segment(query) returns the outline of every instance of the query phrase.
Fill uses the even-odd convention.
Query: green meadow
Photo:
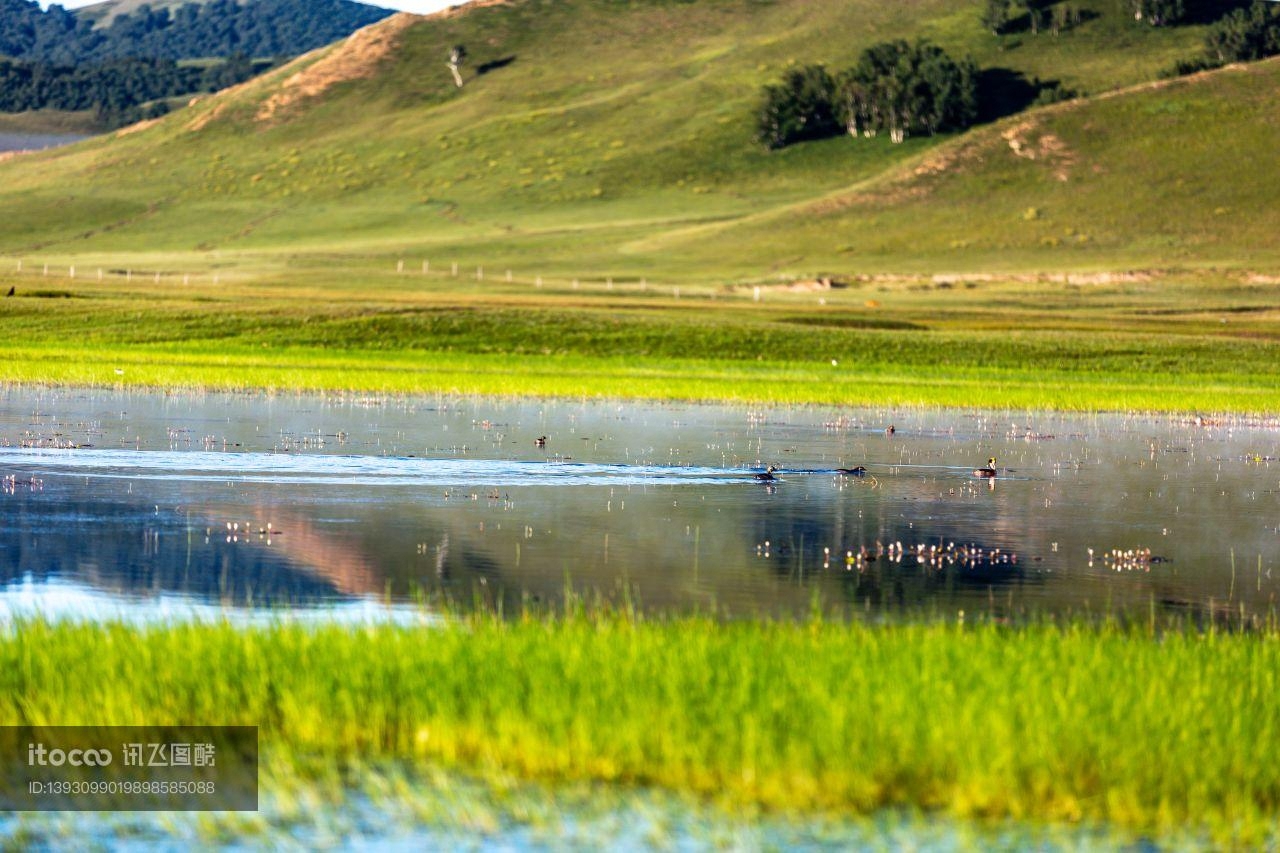
[[[196,719],[258,725],[273,779],[300,781],[337,763],[371,766],[391,757],[413,767],[461,770],[483,778],[596,783],[682,791],[731,809],[804,814],[864,814],[888,807],[908,807],[957,818],[1030,820],[1052,824],[1097,823],[1155,835],[1188,833],[1219,845],[1253,846],[1273,843],[1280,796],[1280,706],[1276,684],[1280,647],[1274,623],[1237,631],[1076,619],[1010,627],[970,613],[906,626],[822,621],[723,623],[707,616],[667,620],[572,608],[567,616],[465,617],[434,628],[200,624],[153,626],[19,623],[0,636],[0,720],[7,723],[167,724]]]
[[[1084,23],[1060,35],[984,32],[977,2],[897,4],[734,0],[692,3],[526,0],[379,29],[143,126],[62,149],[0,161],[0,288],[17,294],[0,302],[0,378],[9,381],[249,389],[637,396],[753,401],[1274,412],[1277,160],[1272,140],[1280,64],[1271,61],[1168,82],[1158,74],[1199,49],[1205,25],[1158,28],[1135,24],[1120,0],[1084,2]],[[838,138],[768,152],[751,137],[759,90],[799,62],[842,68],[874,41],[922,36],[975,61],[987,72],[990,109],[1025,107],[1008,92],[1050,80],[1088,97],[995,119],[960,135],[890,140]],[[453,44],[467,44],[466,86],[455,87],[443,62]],[[820,291],[804,283],[827,279],[849,286]]]
[[[1178,278],[1113,284],[867,282],[816,294],[764,290],[758,303],[751,288],[671,286],[591,283],[461,283],[448,274],[366,272],[373,291],[341,282],[301,290],[258,280],[190,283],[137,278],[130,284],[31,275],[13,279],[18,296],[0,301],[5,331],[0,381],[165,388],[415,394],[531,395],[737,401],[750,403],[985,406],[990,407],[1270,413],[1280,408],[1280,376],[1266,286],[1223,277],[1214,287]]]

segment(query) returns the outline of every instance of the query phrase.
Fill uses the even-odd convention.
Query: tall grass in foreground
[[[648,622],[631,616],[577,616],[503,621],[480,615],[438,628],[199,624],[141,627],[24,622],[0,636],[0,722],[46,724],[240,723],[261,725],[267,752],[299,759],[350,762],[396,757],[479,773],[557,781],[592,780],[651,785],[713,797],[731,806],[862,813],[893,804],[943,810],[953,815],[1058,820],[1097,819],[1144,831],[1202,828],[1224,842],[1249,843],[1274,835],[1280,793],[1280,627],[1236,634],[1065,623],[1010,628],[989,624],[720,623],[706,617]]]

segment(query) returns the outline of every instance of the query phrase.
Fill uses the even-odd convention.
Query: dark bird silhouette
[[[989,459],[986,467],[974,469],[973,475],[978,477],[997,478],[996,460],[995,456]]]
[[[774,472],[778,470],[776,465],[769,465],[765,471],[756,473],[753,475],[756,480],[762,482],[773,482],[779,479],[775,476]]]
[[[15,296],[16,288],[12,285],[7,292],[6,297],[11,297]]]
[[[863,476],[868,472],[864,466],[857,466],[852,468],[837,468],[835,473],[848,476]]]
[[[546,446],[547,442],[547,436],[543,435],[534,439],[535,447],[541,448]]]

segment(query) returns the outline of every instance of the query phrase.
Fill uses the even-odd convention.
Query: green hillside
[[[939,147],[871,181],[791,209],[771,211],[727,226],[666,235],[649,245],[699,265],[716,243],[751,245],[754,257],[783,257],[796,246],[805,246],[805,267],[870,272],[992,271],[1217,268],[1277,268],[1280,247],[1273,238],[1280,219],[1275,203],[1280,153],[1270,141],[1280,115],[1280,62],[1268,61],[1145,87],[1113,97],[1070,102],[1010,118]]]
[[[1081,27],[1061,34],[993,36],[979,25],[979,2],[832,0],[705,0],[697,3],[529,0],[475,5],[431,18],[397,16],[237,88],[148,124],[62,150],[0,161],[0,246],[19,299],[0,300],[8,363],[0,379],[112,383],[111,361],[128,362],[127,383],[717,397],[771,400],[1273,411],[1280,403],[1274,300],[1280,171],[1274,144],[1280,64],[1268,62],[1164,82],[1158,73],[1200,49],[1204,25],[1159,29],[1134,23],[1121,0],[1092,0]],[[976,63],[1006,94],[1038,76],[1091,96],[996,119],[960,134],[906,140],[833,138],[769,152],[752,137],[761,88],[798,63],[846,67],[871,43],[922,36]],[[445,64],[456,44],[469,50],[459,90]],[[838,290],[803,283],[826,276],[852,285]]]
[[[830,217],[805,213],[813,228],[795,221],[805,204],[878,180],[934,150],[941,159],[995,145],[1011,124],[976,130],[969,139],[829,140],[769,153],[752,140],[752,113],[760,88],[796,61],[848,65],[867,44],[890,37],[928,36],[955,54],[972,54],[982,68],[1058,81],[1082,92],[1099,92],[1148,80],[1197,47],[1200,27],[1159,30],[1133,24],[1116,1],[1098,4],[1098,15],[1070,33],[994,37],[980,29],[976,3],[771,2],[629,3],[577,0],[497,5],[388,30],[397,44],[378,64],[365,46],[333,48],[351,60],[319,73],[338,84],[266,118],[262,105],[298,68],[293,67],[231,95],[213,98],[140,133],[2,167],[4,205],[18,213],[0,228],[0,247],[10,252],[273,250],[449,246],[470,261],[545,267],[549,274],[652,274],[675,278],[750,278],[767,274],[784,261],[799,274],[918,266],[914,247],[923,228],[946,266],[994,263],[990,250],[1031,241],[1030,264],[1106,265],[1112,249],[1123,264],[1144,244],[1159,250],[1167,227],[1129,216],[1101,229],[1087,220],[1108,191],[1147,188],[1175,171],[1215,166],[1195,159],[1219,137],[1242,149],[1265,133],[1274,112],[1265,108],[1271,84],[1261,71],[1193,96],[1180,87],[1036,118],[1059,124],[1073,156],[1085,159],[1065,186],[1037,183],[1042,164],[1006,156],[956,183],[947,207],[929,205],[947,224],[935,229],[911,206],[893,205],[902,188],[882,198],[904,221],[865,246],[853,236],[825,249]],[[992,182],[1014,184],[1015,194],[999,194],[1015,213],[1044,206],[1047,215],[1030,229],[1013,220],[1008,238],[990,239],[955,214],[967,191],[987,194]],[[773,215],[767,233],[790,244],[785,253],[732,249],[694,234],[699,252],[680,249],[689,225],[734,222],[746,232]],[[1181,220],[1227,238],[1258,210],[1233,200],[1233,216],[1214,221],[1221,197],[1179,209]],[[1124,134],[1070,138],[1071,130],[1089,127],[1094,109],[1126,116]],[[1091,237],[1087,250],[1040,252],[1041,243],[1071,226]],[[454,43],[469,45],[468,84],[458,91],[444,63]],[[1130,133],[1177,151],[1173,162],[1141,158]],[[1263,109],[1213,109],[1223,86]],[[1097,169],[1111,176],[1077,200],[1073,191]],[[585,255],[576,228],[590,228],[591,248]],[[1194,153],[1171,143],[1171,135],[1196,144]],[[1052,200],[1065,194],[1074,198],[1070,212]],[[1169,191],[1143,193],[1160,204]],[[866,225],[844,214],[854,231]]]

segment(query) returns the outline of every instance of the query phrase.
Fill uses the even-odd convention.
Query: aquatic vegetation
[[[553,782],[584,780],[672,789],[738,807],[805,813],[866,813],[892,806],[919,807],[961,817],[1007,817],[1053,821],[1098,820],[1145,831],[1206,831],[1225,842],[1254,843],[1272,831],[1280,797],[1280,626],[1273,619],[1248,631],[1196,630],[1181,624],[1045,621],[1012,627],[970,613],[924,623],[873,625],[819,620],[722,622],[710,616],[663,620],[570,602],[567,615],[460,616],[435,629],[280,624],[243,629],[227,624],[178,624],[144,628],[112,624],[16,622],[0,637],[0,722],[131,724],[202,720],[261,725],[265,749],[300,768],[396,758],[421,766]]]

